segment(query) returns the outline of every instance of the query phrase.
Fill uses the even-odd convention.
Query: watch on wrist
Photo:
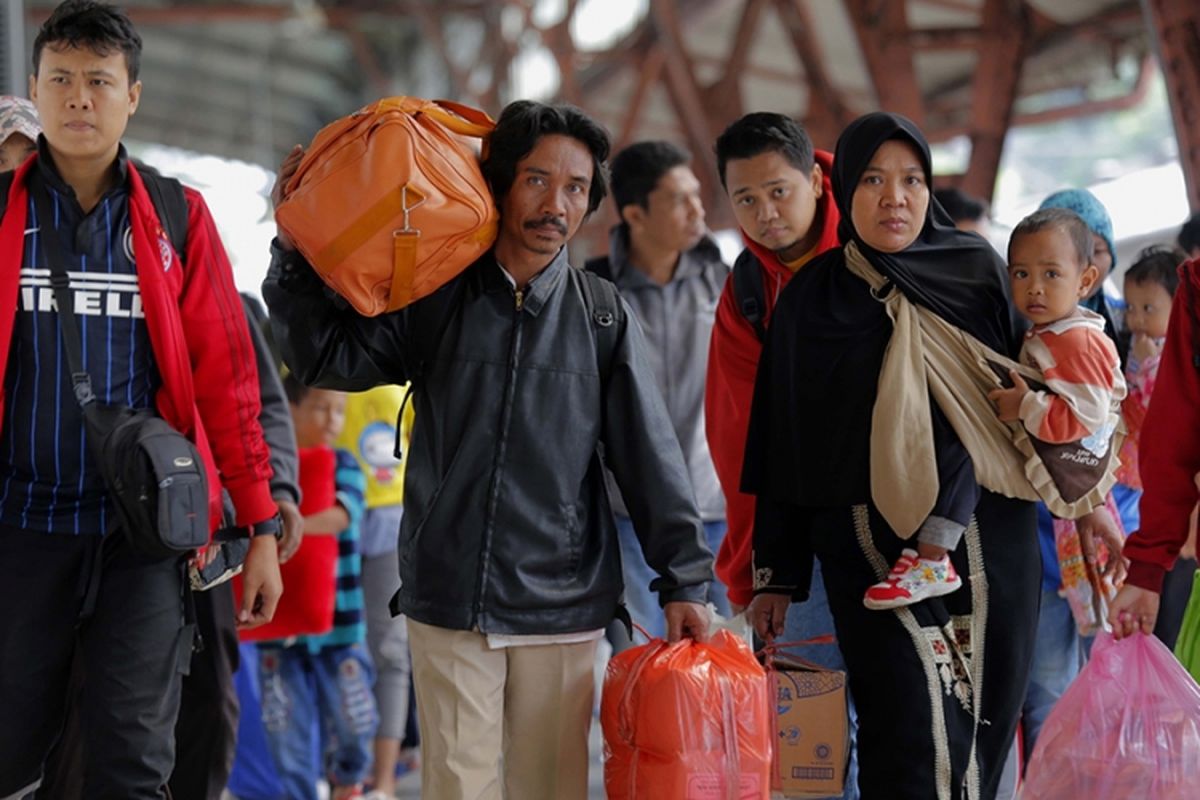
[[[268,535],[273,535],[277,541],[281,540],[283,536],[283,527],[281,515],[278,512],[271,517],[263,521],[254,524],[249,527],[251,537],[256,537]]]

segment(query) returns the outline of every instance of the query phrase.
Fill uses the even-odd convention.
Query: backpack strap
[[[6,208],[9,194],[13,180],[14,171],[11,170],[0,174],[0,219],[3,218]]]
[[[189,211],[185,192],[183,186],[178,180],[160,175],[150,170],[143,169],[138,171],[147,189],[158,217],[178,257],[183,261],[186,257]]]
[[[735,303],[743,318],[752,326],[760,342],[765,340],[765,288],[760,261],[746,248],[738,257],[732,269],[732,285]]]
[[[614,281],[612,270],[611,263],[607,255],[606,255],[587,260],[584,266],[584,270],[595,274],[610,282]]]
[[[616,288],[610,281],[602,278],[594,272],[580,269],[581,279],[581,287],[586,305],[596,329],[597,357],[597,364],[602,383],[606,385],[612,371],[612,364],[616,349],[617,323],[620,304]]]
[[[186,256],[189,211],[183,186],[179,181],[161,176],[151,170],[140,170],[139,174],[146,186],[159,219],[181,262]],[[13,178],[14,171],[0,173],[0,219],[4,215]]]

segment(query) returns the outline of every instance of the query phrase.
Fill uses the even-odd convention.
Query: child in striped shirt
[[[366,647],[358,528],[363,513],[365,478],[354,457],[347,451],[330,449],[345,423],[346,395],[342,392],[304,387],[290,374],[284,380],[300,452],[300,483],[305,496],[305,535],[338,535],[333,628],[320,636],[303,636],[259,648],[263,720],[272,754],[289,799],[317,800],[317,779],[329,778],[332,800],[359,797],[371,764],[371,743],[379,720],[371,688],[375,675]],[[329,734],[325,751],[316,757],[324,732]],[[285,593],[306,591],[304,586],[285,586]],[[324,502],[311,503],[316,497],[326,497]]]
[[[1105,333],[1103,317],[1078,305],[1080,300],[1088,296],[1100,275],[1091,260],[1091,231],[1074,211],[1047,207],[1025,218],[1014,228],[1009,245],[1009,271],[1013,301],[1018,311],[1032,323],[1021,350],[1020,361],[1041,371],[1049,391],[1033,391],[1014,370],[1012,388],[994,390],[989,396],[997,405],[1000,419],[1012,422],[1020,421],[1030,435],[1042,441],[1057,444],[1079,441],[1098,458],[1106,453],[1119,418],[1119,402],[1127,392],[1116,347]]]

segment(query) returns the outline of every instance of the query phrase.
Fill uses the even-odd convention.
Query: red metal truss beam
[[[441,16],[434,13],[420,0],[405,3],[406,12],[416,20],[422,31],[423,35],[441,59],[446,69],[450,85],[450,94],[468,101],[479,99],[469,95],[468,78],[467,72],[455,62],[450,53],[445,37]]]
[[[911,29],[908,34],[908,41],[911,47],[918,50],[933,50],[937,51],[952,50],[976,50],[986,38],[986,32],[980,28],[961,28],[940,27],[934,28]]]
[[[543,41],[553,55],[559,69],[560,77],[559,96],[567,102],[578,106],[583,102],[576,73],[576,50],[570,31],[570,25],[577,6],[577,0],[567,0],[567,6],[562,21],[543,32]]]
[[[391,84],[386,72],[381,65],[377,54],[369,39],[358,26],[351,24],[337,26],[347,37],[351,45],[357,61],[374,92],[382,97],[390,94]]]
[[[1124,110],[1138,106],[1145,100],[1154,75],[1153,62],[1147,57],[1140,66],[1138,75],[1128,92],[1119,96],[1105,99],[1088,101],[1046,109],[1040,111],[1014,114],[1010,124],[1011,128],[1045,124],[1065,120]],[[938,127],[925,132],[931,142],[940,142],[957,136],[970,134],[970,127],[965,124]]]
[[[1026,5],[1026,13],[1034,20],[1032,40],[1027,49],[1027,55],[1032,57],[1052,49],[1070,39],[1084,37],[1103,37],[1111,33],[1113,27],[1130,22],[1139,17],[1138,0],[1127,0],[1119,5],[1110,7],[1093,16],[1069,25],[1059,25],[1053,22],[1053,27],[1040,28],[1036,20],[1039,16],[1031,6]],[[952,95],[972,85],[975,76],[967,76],[962,78],[955,78],[931,89],[926,95],[931,101],[948,95]]]
[[[809,93],[809,100],[805,122],[811,137],[826,147],[832,147],[839,133],[853,119],[838,90],[831,84],[826,70],[822,47],[813,34],[814,29],[806,4],[801,0],[776,0],[776,8],[805,72]]]
[[[632,143],[632,138],[638,126],[650,88],[659,81],[662,75],[665,62],[665,54],[662,48],[655,45],[641,57],[638,80],[614,147],[614,152]]]
[[[709,96],[714,104],[726,109],[731,117],[741,117],[744,107],[741,90],[741,78],[745,72],[748,58],[762,14],[769,0],[746,0],[739,22],[730,54],[724,63],[721,78],[709,89]]]
[[[918,4],[928,6],[943,8],[948,10],[964,12],[973,14],[977,13],[979,9],[977,5],[966,0],[915,0]]]
[[[1200,6],[1193,0],[1142,0],[1149,26],[1153,30],[1169,98],[1190,207],[1194,211],[1200,210]]]
[[[923,126],[925,118],[922,95],[916,76],[911,49],[908,44],[909,28],[907,18],[906,0],[844,0],[855,29],[862,53],[877,94],[880,108],[906,115],[919,126]]]
[[[982,12],[982,28],[996,32],[985,39],[976,68],[970,119],[972,149],[967,171],[960,187],[970,194],[990,199],[993,195],[1005,138],[1010,125],[1018,92],[1018,85],[1029,41],[1029,20],[1022,0],[985,0]]]
[[[651,0],[650,9],[659,43],[664,53],[664,82],[682,132],[693,155],[692,167],[701,183],[705,206],[710,212],[710,224],[717,228],[716,219],[727,223],[728,205],[724,200],[711,146],[715,138],[714,126],[686,52],[680,24],[673,0]]]

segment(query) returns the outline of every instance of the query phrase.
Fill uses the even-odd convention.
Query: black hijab
[[[994,248],[979,235],[958,230],[950,217],[931,194],[925,223],[916,241],[898,253],[882,253],[867,246],[854,228],[851,212],[853,194],[877,150],[885,141],[900,140],[910,143],[918,153],[925,175],[926,185],[933,188],[930,148],[916,125],[902,115],[878,112],[859,117],[842,132],[836,147],[832,179],[835,198],[841,213],[838,238],[844,243],[854,240],[865,257],[909,297],[998,351],[1007,352],[1013,339],[1006,265]]]
[[[880,368],[893,328],[882,303],[872,296],[868,286],[846,268],[843,248],[835,248],[804,266],[781,292],[768,332],[758,370],[743,472],[742,491],[807,506],[842,506],[869,501],[869,446],[871,421]],[[906,296],[1001,352],[1010,352],[1015,341],[1004,261],[982,237],[958,230],[931,195],[923,228],[913,243],[898,253],[882,253],[866,245],[854,227],[851,211],[853,194],[880,145],[895,138],[911,143],[919,154],[927,182],[931,186],[931,161],[927,142],[913,123],[900,115],[873,112],[852,122],[837,140],[831,183],[842,218],[838,236],[845,244],[853,240],[872,265]]]

